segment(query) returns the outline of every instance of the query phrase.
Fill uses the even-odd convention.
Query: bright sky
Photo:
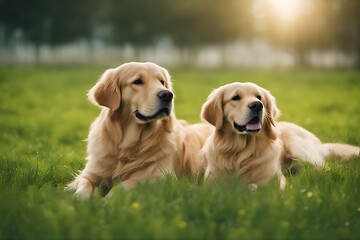
[[[285,22],[290,22],[295,20],[301,13],[304,9],[304,1],[302,0],[268,0],[270,6],[275,13],[277,17]]]

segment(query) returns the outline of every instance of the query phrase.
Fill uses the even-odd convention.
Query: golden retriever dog
[[[200,170],[204,169],[205,164],[199,157],[199,152],[210,132],[212,126],[208,124],[198,124],[189,126],[186,122],[177,120],[173,111],[174,97],[170,75],[167,70],[153,63],[139,63],[134,62],[124,64],[116,68],[106,70],[94,87],[88,93],[89,100],[94,104],[102,108],[100,116],[92,123],[88,137],[86,166],[66,188],[75,191],[75,195],[81,198],[87,198],[91,196],[96,186],[103,185],[110,188],[115,180],[119,180],[122,186],[126,189],[133,188],[138,182],[153,181],[165,173],[174,172],[178,178],[184,175],[195,176]]]
[[[215,131],[210,135],[202,149],[202,153],[207,161],[207,166],[204,178],[232,173],[240,174],[240,180],[245,183],[258,185],[265,184],[274,177],[277,176],[280,182],[280,188],[284,189],[286,183],[283,173],[285,167],[292,161],[309,162],[318,167],[322,166],[325,158],[331,155],[338,157],[343,160],[359,157],[360,151],[359,147],[344,144],[332,143],[323,144],[314,134],[292,123],[283,122],[275,123],[280,113],[275,103],[275,98],[266,90],[252,83],[240,83],[236,82],[222,86],[212,92],[203,106],[201,116],[205,120],[216,127]]]

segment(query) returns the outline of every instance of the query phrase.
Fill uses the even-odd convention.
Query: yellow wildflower
[[[246,210],[244,209],[240,209],[239,212],[238,212],[240,216],[245,216],[246,214]]]
[[[312,192],[307,192],[307,197],[310,198],[314,195],[313,194]]]
[[[282,220],[281,225],[283,228],[288,228],[290,226],[289,222],[285,221],[283,221]]]
[[[185,229],[187,226],[187,222],[183,220],[182,220],[178,222],[178,227],[181,229]]]
[[[140,207],[140,203],[136,201],[137,202],[133,202],[131,206],[132,206],[133,209],[139,209]]]

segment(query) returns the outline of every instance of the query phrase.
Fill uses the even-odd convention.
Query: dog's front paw
[[[80,187],[82,188],[78,188],[74,194],[78,199],[83,200],[90,198],[92,194],[92,190],[91,190],[84,188]]]
[[[258,189],[258,185],[254,183],[250,183],[252,184],[248,184],[248,186],[249,190],[254,191],[256,191]]]
[[[76,179],[65,187],[65,191],[66,191],[70,192],[75,191],[74,195],[78,198],[81,199],[86,199],[90,198],[93,192],[94,188],[93,184],[87,179],[83,177],[79,176]]]

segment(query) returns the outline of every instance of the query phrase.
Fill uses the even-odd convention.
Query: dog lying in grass
[[[360,147],[336,143],[328,143],[324,144],[313,134],[303,128],[292,123],[284,122],[276,122],[280,112],[276,106],[275,99],[268,91],[252,83],[232,83],[223,86],[213,91],[203,106],[201,114],[202,118],[217,128],[207,139],[202,151],[207,163],[205,178],[232,173],[238,173],[241,180],[248,184],[265,184],[274,177],[278,177],[281,190],[285,187],[286,181],[283,173],[286,167],[293,161],[307,162],[319,167],[323,165],[325,157],[334,156],[341,160],[347,160],[360,156]]]
[[[124,64],[114,69],[107,70],[93,88],[89,91],[88,96],[92,103],[102,108],[99,117],[92,123],[88,137],[87,153],[87,162],[85,167],[67,187],[81,198],[89,198],[97,185],[102,185],[110,188],[115,180],[120,180],[122,186],[127,189],[134,187],[138,182],[152,181],[168,172],[174,172],[178,178],[184,175],[194,176],[206,166],[199,157],[199,153],[213,126],[206,124],[189,125],[184,121],[177,120],[173,111],[174,97],[170,75],[167,70],[153,63],[132,63]]]

